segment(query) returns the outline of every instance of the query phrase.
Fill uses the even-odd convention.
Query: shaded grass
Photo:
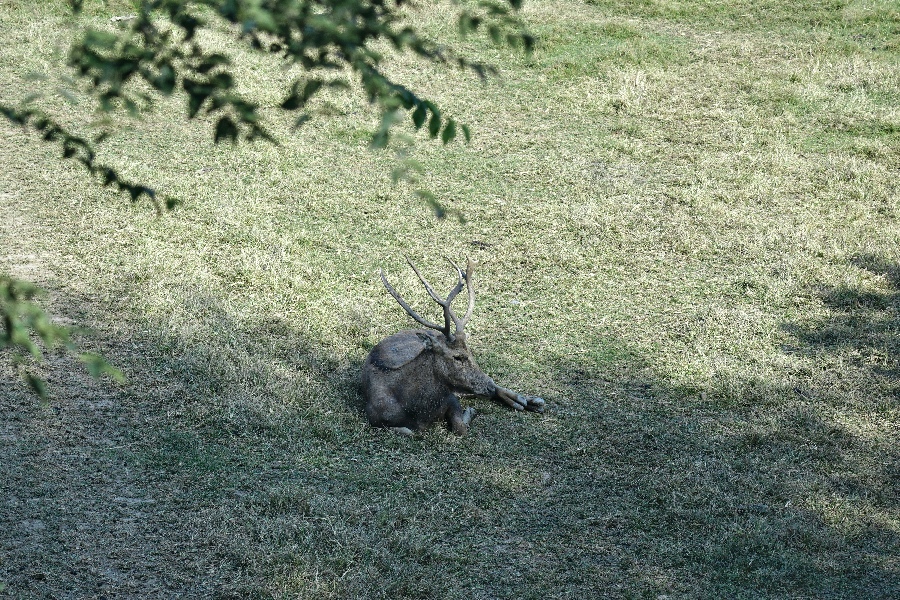
[[[4,370],[0,463],[11,494],[3,498],[0,577],[14,597],[534,597],[892,598],[900,594],[897,422],[898,168],[896,56],[888,51],[896,21],[888,3],[830,5],[534,2],[526,10],[543,42],[532,58],[506,57],[473,45],[471,49],[509,65],[501,82],[474,83],[456,74],[394,66],[408,81],[425,87],[478,133],[470,146],[416,147],[432,189],[467,221],[437,220],[403,188],[389,185],[391,156],[369,153],[362,133],[376,125],[364,104],[334,97],[336,110],[296,132],[275,121],[283,146],[213,147],[203,126],[185,121],[172,103],[113,138],[104,156],[128,175],[186,201],[182,209],[161,219],[100,189],[28,134],[4,129],[0,178],[0,258],[4,268],[49,287],[51,313],[98,330],[86,343],[107,353],[131,378],[125,389],[87,379],[61,357],[51,357],[46,371],[56,398],[44,409]],[[411,254],[440,288],[452,285],[441,255],[475,258],[478,299],[470,330],[479,362],[502,384],[549,399],[547,415],[518,415],[480,400],[471,435],[460,440],[438,427],[410,440],[366,427],[355,385],[359,365],[376,341],[410,324],[377,279],[381,267],[419,310],[433,315],[400,254]],[[49,10],[44,21],[5,11],[0,79],[3,96],[27,93],[20,73],[47,66],[67,29]],[[264,68],[247,58],[248,91],[277,102]],[[80,109],[60,102],[56,108],[77,122]]]

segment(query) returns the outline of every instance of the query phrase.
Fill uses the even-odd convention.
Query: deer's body
[[[459,283],[445,300],[439,298],[410,262],[431,297],[444,308],[445,326],[441,327],[422,318],[404,302],[382,274],[382,279],[388,290],[410,315],[428,329],[405,330],[384,339],[372,349],[362,369],[361,385],[366,401],[366,415],[373,426],[389,427],[404,433],[410,433],[442,418],[446,419],[452,430],[459,435],[465,434],[475,412],[472,408],[463,410],[458,394],[473,394],[497,399],[516,409],[543,410],[543,399],[522,396],[498,386],[479,368],[467,346],[464,328],[474,306],[474,294],[471,283],[473,266],[471,261],[465,274],[454,264],[459,275]],[[468,287],[469,309],[463,319],[456,318],[449,304],[461,290],[464,280]],[[455,325],[455,332],[451,332],[450,325]]]
[[[464,434],[474,411],[463,411],[457,394],[474,394],[493,397],[497,388],[492,379],[480,370],[465,346],[465,340],[457,337],[455,344],[449,344],[442,335],[427,329],[401,331],[383,340],[370,353],[362,370],[362,385],[366,399],[366,413],[371,425],[417,430],[441,418],[445,418],[456,433]]]

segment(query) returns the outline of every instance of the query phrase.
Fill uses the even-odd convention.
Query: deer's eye
[[[463,362],[463,361],[467,360],[467,356],[463,355],[457,355],[453,358],[457,361]]]

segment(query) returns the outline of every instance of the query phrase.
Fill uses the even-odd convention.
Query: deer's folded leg
[[[457,402],[455,409],[451,408],[448,418],[451,430],[458,435],[465,435],[469,425],[473,419],[476,413],[475,409],[471,407],[467,408],[463,411]]]

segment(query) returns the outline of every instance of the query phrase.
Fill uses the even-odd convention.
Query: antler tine
[[[448,307],[458,294],[462,290],[464,286],[464,276],[462,271],[453,260],[448,257],[445,257],[455,269],[458,275],[458,280],[457,284],[454,288],[449,294],[446,300],[446,304]]]
[[[412,261],[408,257],[404,257],[424,286],[431,298],[441,306],[446,306],[446,302],[439,297],[435,292],[428,282],[420,273]]]
[[[457,332],[462,332],[462,326],[457,318],[453,313],[451,307],[451,302],[463,287],[462,273],[452,260],[448,259],[457,271],[459,278],[457,285],[450,293],[446,299],[442,299],[435,293],[433,289],[427,281],[421,274],[410,259],[406,257],[408,263],[422,282],[431,298],[443,308],[445,326],[443,332],[448,339],[453,340],[453,335],[451,332],[451,324],[453,324]]]
[[[415,320],[422,325],[442,332],[446,335],[449,331],[449,325],[442,327],[425,319],[416,313],[402,298],[399,294],[387,280],[382,270],[380,270],[380,275],[383,283],[388,291],[407,313]]]
[[[448,296],[444,306],[445,310],[445,319],[448,323],[452,319],[457,333],[462,333],[466,319],[460,321],[453,312],[451,307],[451,303],[463,288],[465,276],[457,264],[449,257],[445,257],[455,269],[458,275],[458,280],[457,284]]]
[[[459,327],[460,331],[463,328],[470,318],[474,308],[475,296],[472,276],[474,271],[474,264],[467,256],[467,269],[465,278],[468,296],[468,307],[466,313],[461,322]]]

